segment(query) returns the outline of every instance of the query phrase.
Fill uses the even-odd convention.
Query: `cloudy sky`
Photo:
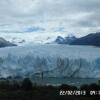
[[[53,33],[53,34],[57,33],[66,34],[73,33],[79,35],[84,35],[91,32],[95,32],[100,31],[100,0],[0,0],[0,32],[4,32],[9,33],[14,32],[18,33],[33,32],[33,34],[38,33]]]

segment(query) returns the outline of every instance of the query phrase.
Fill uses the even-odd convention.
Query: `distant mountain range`
[[[0,36],[0,48],[3,47],[12,46],[16,46],[16,44],[19,45],[23,45],[33,43],[48,44],[56,44],[54,43],[58,44],[62,44],[77,45],[89,45],[96,46],[100,46],[100,32],[96,32],[98,33],[92,33],[82,37],[78,38],[73,35],[69,35],[65,37],[59,36],[55,37],[57,36],[53,37],[55,36],[48,37],[50,36],[40,38],[37,36],[32,38],[27,36],[20,35],[18,35],[22,37],[17,37],[17,35],[12,36],[11,34],[12,37],[11,38],[7,38],[2,36],[1,38]]]
[[[72,45],[89,45],[96,46],[100,46],[100,32],[96,32],[98,33],[92,33],[83,37],[79,38],[75,40],[70,43]]]
[[[3,47],[13,46],[17,46],[17,45],[5,40],[5,39],[0,37],[0,48]]]
[[[58,36],[54,42],[58,44],[63,44],[76,45],[89,45],[96,46],[100,46],[100,32],[96,32],[98,33],[92,33],[87,35],[83,37],[78,38],[74,36],[68,36],[64,38],[60,36]]]

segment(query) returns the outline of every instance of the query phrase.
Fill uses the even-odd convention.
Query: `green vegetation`
[[[99,80],[98,84],[96,84],[84,85],[79,88],[75,87],[76,86],[64,85],[64,84],[60,86],[38,86],[35,84],[31,84],[33,83],[29,80],[31,79],[25,78],[24,80],[19,82],[16,80],[11,80],[13,81],[6,79],[1,79],[0,84],[0,100],[97,100],[97,96],[90,96],[89,93],[90,90],[98,90],[99,92],[100,88],[100,82]],[[79,90],[85,90],[87,91],[87,95],[83,96],[74,96],[76,95],[72,96],[64,95],[63,96],[59,95],[60,91],[61,90],[66,90],[64,91],[70,90],[74,91]]]

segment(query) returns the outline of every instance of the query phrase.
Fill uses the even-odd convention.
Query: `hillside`
[[[96,33],[93,33],[83,37],[79,38],[75,40],[70,43],[72,45],[87,45],[100,46],[100,32]]]
[[[10,43],[10,42],[5,40],[4,38],[0,37],[0,48],[3,47],[12,46],[16,46],[16,44]]]

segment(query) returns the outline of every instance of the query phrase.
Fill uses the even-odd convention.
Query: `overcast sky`
[[[95,32],[100,31],[100,0],[0,0],[0,32],[9,32],[7,33],[13,32],[17,32],[15,33],[21,32],[23,33],[28,32],[32,32],[33,30],[33,34],[40,33],[51,33],[55,34],[57,32],[63,33],[67,34],[72,33],[80,35],[83,35],[91,32]]]

